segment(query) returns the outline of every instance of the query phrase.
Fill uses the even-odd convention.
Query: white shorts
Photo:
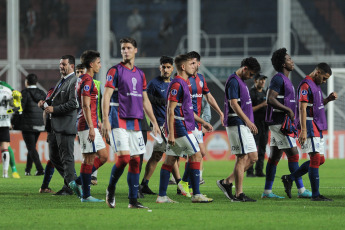
[[[84,153],[95,153],[99,150],[106,148],[105,144],[99,131],[97,128],[94,129],[95,133],[95,138],[93,142],[88,141],[89,131],[90,130],[78,131],[78,134],[80,142],[81,152]]]
[[[321,154],[319,155],[324,155],[324,138],[316,137],[309,137],[311,138],[307,138],[306,142],[301,147],[302,153],[306,153],[317,152]]]
[[[175,144],[176,145],[172,146],[169,144],[167,144],[166,153],[166,155],[174,156],[178,156],[182,157],[184,155],[193,155],[198,152],[200,151],[199,145],[194,135],[192,134],[188,134],[188,136],[186,136],[180,137],[175,139]]]
[[[131,156],[136,155],[145,154],[146,152],[146,148],[143,136],[141,131],[128,130],[121,128],[114,128],[116,129],[112,129],[109,133],[110,143],[114,152],[125,151],[129,151]]]
[[[193,134],[196,138],[199,144],[202,143],[204,143],[203,139],[203,135],[202,131],[197,129],[196,127],[195,130],[192,131]]]
[[[270,146],[277,146],[279,150],[280,149],[287,149],[292,148],[297,146],[296,143],[296,139],[292,137],[284,135],[280,130],[281,129],[281,125],[271,125],[270,127],[269,125],[270,132],[271,130]]]
[[[231,150],[231,154],[247,154],[253,152],[257,152],[257,149],[254,137],[250,130],[247,126],[243,125],[238,125],[240,126],[232,126],[226,127],[226,129],[228,136],[230,144]]]

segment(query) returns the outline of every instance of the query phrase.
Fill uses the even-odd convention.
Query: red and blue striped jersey
[[[303,83],[305,84],[302,84],[298,93],[299,102],[305,102],[309,104],[313,104],[313,95],[311,89],[307,83]],[[318,129],[314,121],[312,120],[307,120],[309,119],[306,120],[307,132],[307,137],[322,137],[322,131]],[[306,110],[307,114],[307,118],[309,117],[313,118],[313,107],[311,106],[307,106]],[[312,80],[312,78],[308,76],[306,76],[306,79]],[[300,129],[299,132],[300,134]]]
[[[189,77],[188,82],[188,84],[191,96],[193,107],[194,112],[200,117],[201,117],[202,103],[202,99],[203,95],[207,94],[210,92],[207,86],[207,84],[205,78],[202,74],[197,73],[197,74],[198,75]],[[196,128],[197,126],[200,131],[202,127],[200,123],[195,122]]]
[[[119,113],[119,108],[118,89],[119,85],[118,84],[118,80],[119,74],[115,65],[108,70],[105,87],[108,87],[114,89],[113,95],[112,96],[110,100],[109,119],[110,124],[112,129],[115,128],[123,128],[123,129],[139,131],[141,130],[141,120],[139,119],[126,119],[120,118]],[[143,91],[146,91],[147,85],[145,74],[143,76]],[[139,70],[136,66],[131,70],[126,67],[123,63],[120,63],[123,67],[129,70],[134,73]],[[143,108],[133,108],[134,110],[137,109],[142,109],[143,111]],[[127,105],[130,106],[132,105]]]
[[[77,81],[76,88],[77,99],[79,104],[77,120],[77,130],[80,131],[88,130],[90,128],[89,127],[86,121],[82,106],[82,96],[85,97],[90,97],[90,103],[91,117],[94,128],[98,127],[98,115],[97,111],[98,101],[98,91],[93,81],[93,79],[90,75],[86,74],[84,74],[79,77]]]
[[[168,101],[173,101],[178,103],[174,110],[175,119],[174,120],[174,137],[176,138],[185,136],[191,133],[193,133],[187,131],[185,122],[178,118],[184,117],[184,115],[181,104],[182,104],[183,100],[183,95],[186,93],[191,93],[189,92],[185,92],[180,84],[181,83],[175,82],[168,89]],[[174,77],[183,79],[183,81],[185,81],[182,77],[178,76]],[[189,84],[188,80],[187,82],[186,80],[187,84]]]

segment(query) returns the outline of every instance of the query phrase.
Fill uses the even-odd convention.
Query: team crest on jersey
[[[174,90],[171,90],[171,95],[175,96],[177,94],[177,90],[176,89],[172,89]]]
[[[89,85],[85,85],[84,87],[84,91],[89,91],[90,90],[90,86]]]
[[[201,81],[200,80],[199,84],[202,89],[203,87],[203,82]]]
[[[304,96],[307,95],[308,91],[307,93],[307,90],[302,90],[301,94]]]
[[[111,81],[112,80],[112,76],[110,75],[107,76],[107,81]]]

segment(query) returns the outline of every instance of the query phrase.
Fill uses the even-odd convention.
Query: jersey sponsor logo
[[[176,89],[172,89],[174,90],[171,90],[171,95],[175,96],[177,94],[177,90]]]
[[[301,94],[305,96],[306,95],[308,94],[307,90],[302,90]]]
[[[199,98],[203,96],[202,94],[194,94],[190,96],[193,98]]]
[[[89,91],[90,90],[90,86],[89,85],[85,85],[84,87],[84,91]]]
[[[200,80],[199,84],[202,89],[203,87],[203,82],[201,81]]]
[[[112,80],[112,76],[110,75],[108,75],[106,79],[108,80],[106,81],[111,81]]]

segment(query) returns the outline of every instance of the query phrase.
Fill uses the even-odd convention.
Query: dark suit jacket
[[[62,84],[58,90],[57,88],[60,83],[62,79],[59,81],[55,87],[56,93],[54,90],[52,100],[53,112],[51,118],[51,127],[53,131],[57,133],[68,134],[76,134],[77,132],[76,126],[77,114],[77,109],[79,106],[76,98],[75,87],[77,79],[75,74],[71,74]]]

